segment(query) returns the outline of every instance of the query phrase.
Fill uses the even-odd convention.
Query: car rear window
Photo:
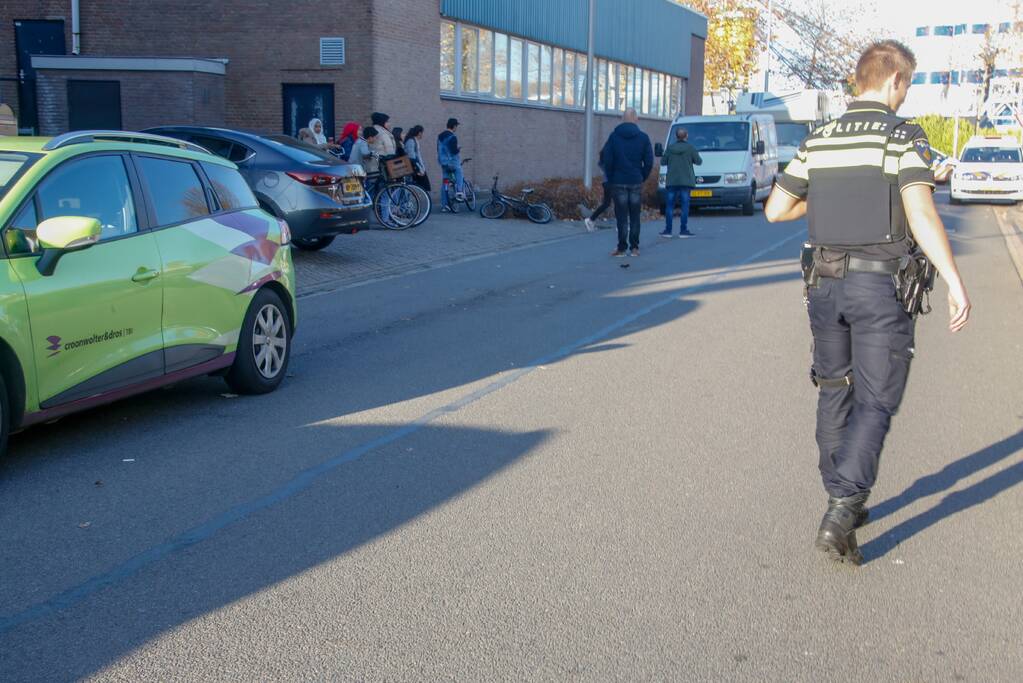
[[[221,209],[225,210],[232,210],[257,207],[258,203],[253,193],[239,172],[214,163],[203,163],[202,165],[213,187]]]
[[[147,182],[158,225],[170,225],[210,214],[204,188],[191,162],[149,157],[139,157],[138,161],[141,171]]]
[[[1021,159],[1019,148],[976,147],[974,148],[968,148],[963,152],[962,161],[969,163],[1020,163]]]
[[[285,135],[271,135],[263,138],[272,147],[293,160],[305,163],[327,161],[336,162],[337,158],[325,152]]]
[[[0,198],[4,197],[9,189],[25,170],[34,162],[38,155],[33,155],[14,153],[0,152]]]

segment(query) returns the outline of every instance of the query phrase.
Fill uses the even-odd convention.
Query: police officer
[[[906,98],[916,64],[914,54],[900,42],[885,40],[866,48],[856,66],[856,84],[860,93],[843,116],[820,127],[805,140],[771,194],[764,213],[771,222],[809,218],[809,253],[813,262],[806,292],[814,345],[812,375],[819,392],[816,437],[819,448],[819,467],[829,500],[814,546],[835,560],[860,564],[862,559],[854,533],[870,516],[865,504],[875,481],[883,442],[902,398],[914,349],[914,316],[907,311],[895,292],[899,274],[919,247],[948,284],[951,332],[960,331],[969,320],[970,303],[932,197],[934,185],[929,144],[923,129],[894,115]]]

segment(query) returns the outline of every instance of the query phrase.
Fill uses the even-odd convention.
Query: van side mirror
[[[43,252],[36,264],[38,270],[43,277],[52,275],[61,257],[66,253],[82,250],[92,246],[99,241],[101,234],[101,223],[94,218],[71,216],[62,216],[45,220],[38,225],[36,234]]]
[[[656,143],[654,149],[654,153],[656,157],[663,157],[664,149],[662,143]]]
[[[757,155],[764,155],[766,152],[766,148],[764,140],[758,140],[755,146],[754,153]]]

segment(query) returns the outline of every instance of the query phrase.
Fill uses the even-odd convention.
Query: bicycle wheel
[[[529,205],[527,209],[527,216],[530,221],[539,224],[545,224],[551,222],[553,218],[553,212],[546,204],[535,204],[533,205]]]
[[[430,216],[432,212],[432,200],[431,195],[417,185],[407,185],[417,197],[420,204],[419,213],[412,227],[418,226],[425,222]]]
[[[465,179],[463,182],[463,192],[465,197],[464,201],[470,212],[474,212],[477,207],[477,199],[474,187],[469,180]]]
[[[481,216],[488,219],[501,219],[507,211],[507,206],[504,202],[493,200],[491,200],[481,206],[480,211]]]
[[[418,197],[403,184],[395,183],[387,186],[379,193],[374,201],[374,211],[379,222],[387,228],[395,230],[402,230],[412,227],[419,213],[420,205]]]

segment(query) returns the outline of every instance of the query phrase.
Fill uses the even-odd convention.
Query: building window
[[[950,83],[950,72],[931,72],[930,76],[930,80],[931,84],[944,84],[946,85]]]
[[[538,101],[540,88],[539,82],[540,78],[540,53],[538,45],[530,43],[527,48],[527,99],[533,101]]]
[[[971,30],[972,34],[985,34],[989,28],[989,24],[983,24],[977,23],[979,24],[973,24]]]
[[[657,117],[669,117],[681,90],[683,80],[635,66],[599,59],[589,72],[586,56],[547,44],[519,39],[481,27],[442,20],[440,28],[440,86],[442,93],[458,96],[579,109],[585,107],[588,75],[595,90],[594,110],[615,113],[632,107],[640,114]]]
[[[509,64],[510,69],[509,74],[510,91],[509,98],[515,100],[521,100],[523,96],[523,41],[516,39],[510,39]]]
[[[540,100],[546,103],[550,103],[552,96],[552,48],[548,46],[540,46],[541,57],[540,78]]]
[[[911,84],[917,85],[926,83],[927,77],[926,72],[915,72],[912,77]]]
[[[934,26],[934,36],[953,36],[954,32],[954,27],[950,25],[944,25],[940,26]]]
[[[575,53],[569,52],[565,52],[564,99],[565,106],[572,107],[576,105],[575,93],[576,89],[576,78],[575,74],[576,62],[576,57]]]
[[[480,30],[479,34],[478,55],[478,92],[482,94],[491,94],[493,91],[493,50],[494,34],[488,30]]]
[[[920,37],[929,36],[929,27],[925,26],[916,28],[916,36]]]
[[[954,35],[960,35],[966,33],[966,24],[957,24],[954,28]]]
[[[957,71],[951,71],[951,84],[958,85],[960,81],[960,73],[957,69]]]
[[[552,93],[553,103],[556,107],[564,104],[565,52],[559,48],[555,48],[553,52],[553,89]]]
[[[508,95],[508,68],[509,64],[508,43],[508,36],[497,32],[494,36],[494,95],[499,98],[506,98]]]
[[[967,73],[967,79],[968,83],[973,84],[983,84],[983,72],[980,70],[972,70]]]
[[[1011,28],[1011,22],[1001,22],[998,27],[998,33],[1008,33]]]
[[[447,22],[441,22],[440,31],[440,89],[443,91],[453,91],[455,88],[455,29],[454,24]]]
[[[467,26],[460,26],[461,54],[461,91],[467,93],[476,93],[478,89],[478,30]]]

